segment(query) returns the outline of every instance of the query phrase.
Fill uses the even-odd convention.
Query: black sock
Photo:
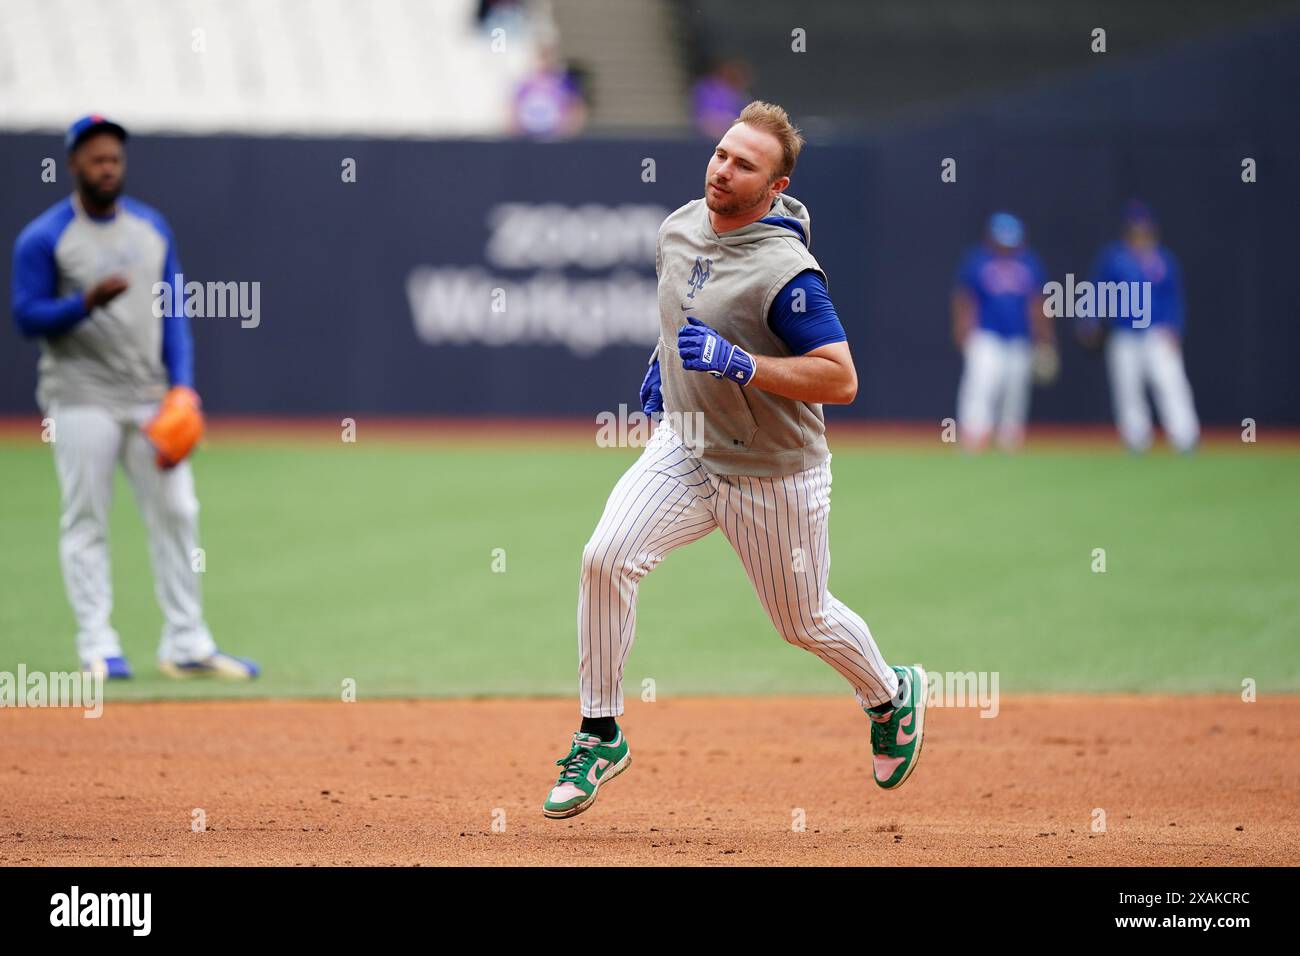
[[[615,717],[583,717],[580,728],[580,732],[598,735],[603,742],[610,742],[615,738],[617,733]]]

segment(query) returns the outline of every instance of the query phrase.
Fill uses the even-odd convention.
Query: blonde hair
[[[756,100],[746,105],[732,125],[742,123],[772,134],[779,142],[782,149],[782,160],[772,179],[791,175],[805,141],[798,128],[794,126],[785,110],[778,105],[762,101]]]

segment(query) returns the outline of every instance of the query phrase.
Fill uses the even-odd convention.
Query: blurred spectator
[[[739,60],[727,60],[719,63],[712,72],[700,78],[692,90],[692,109],[694,126],[703,136],[716,141],[729,129],[743,108],[752,98],[748,91],[752,78],[752,72],[747,64]]]
[[[984,242],[967,253],[957,272],[952,299],[953,339],[965,358],[958,394],[957,414],[959,442],[969,451],[982,451],[995,427],[999,445],[1008,451],[1017,449],[1023,441],[1035,368],[1035,348],[1055,358],[1054,330],[1043,309],[1044,267],[1036,254],[1026,247],[1022,221],[1008,212],[997,212],[989,218]]]
[[[587,110],[581,86],[580,75],[559,66],[554,47],[543,47],[540,52],[538,66],[532,74],[522,81],[515,93],[512,118],[513,131],[518,135],[536,139],[552,139],[576,136],[585,126]]]

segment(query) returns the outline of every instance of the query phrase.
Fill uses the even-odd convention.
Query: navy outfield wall
[[[655,230],[660,217],[701,192],[710,143],[636,140],[557,143],[138,137],[129,144],[128,190],[168,215],[177,236],[187,281],[260,283],[257,326],[235,316],[194,318],[198,386],[213,414],[427,414],[588,415],[634,402],[655,333],[653,259]],[[834,416],[937,422],[953,412],[959,361],[949,342],[948,299],[954,267],[991,209],[1004,206],[1020,213],[1052,279],[1085,272],[1126,197],[1141,194],[1153,202],[1187,278],[1187,363],[1202,416],[1209,423],[1300,424],[1300,395],[1293,369],[1300,352],[1300,300],[1293,277],[1300,196],[1290,166],[1298,147],[1294,128],[1277,120],[1298,72],[1295,57],[1261,55],[1261,48],[1298,39],[1295,28],[1261,40],[1176,54],[1046,91],[977,102],[852,143],[811,144],[789,190],[813,212],[812,248],[826,270],[859,367],[859,400]],[[71,189],[57,136],[0,134],[0,234],[8,246],[22,225]],[[1035,393],[1034,420],[1100,422],[1110,417],[1103,367],[1062,332],[1065,347],[1060,382]],[[35,346],[18,337],[7,310],[0,340],[0,415],[33,411]],[[1259,182],[1244,185],[1239,174],[1242,156],[1258,160]],[[1221,77],[1187,89],[1209,55]],[[958,182],[940,183],[940,159],[958,159]],[[41,182],[43,158],[59,159],[58,182]],[[342,182],[342,162],[356,160],[356,182]],[[5,255],[0,270],[7,297],[11,261]],[[643,177],[646,159],[654,160],[654,182]],[[1192,96],[1178,114],[1165,105]]]

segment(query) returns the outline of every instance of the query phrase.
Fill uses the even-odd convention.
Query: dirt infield
[[[1234,697],[1035,696],[1003,699],[997,718],[981,718],[976,710],[931,709],[922,763],[904,789],[887,794],[870,783],[867,723],[844,698],[729,698],[631,702],[625,719],[634,765],[604,791],[594,809],[569,821],[548,821],[538,811],[575,719],[571,701],[282,701],[110,704],[96,721],[71,710],[13,710],[0,713],[0,865],[662,864],[1219,865],[1300,864],[1300,697],[1243,702]],[[206,816],[206,832],[192,832],[196,808]],[[1096,809],[1105,812],[1105,832],[1093,831]],[[807,830],[793,829],[802,811]]]

